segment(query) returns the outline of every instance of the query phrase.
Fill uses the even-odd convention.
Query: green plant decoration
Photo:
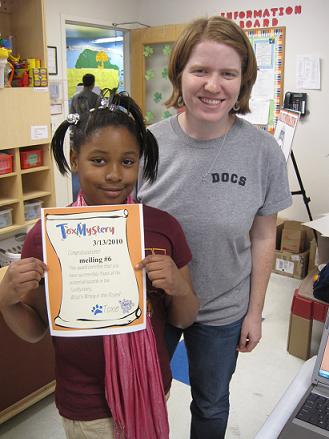
[[[168,68],[166,67],[164,67],[161,73],[163,79],[167,79],[168,77]]]
[[[154,49],[150,46],[144,46],[144,57],[151,57],[154,53]]]
[[[163,55],[168,56],[171,54],[172,48],[170,45],[165,45],[162,50]]]
[[[170,118],[168,117],[172,116],[171,112],[167,110],[163,113],[163,119]]]
[[[153,112],[149,111],[147,111],[145,117],[146,124],[147,123],[152,123],[153,119],[154,121],[154,116]]]
[[[155,103],[159,103],[160,102],[162,98],[162,94],[159,92],[155,92],[153,95],[153,99]]]
[[[153,69],[148,69],[147,71],[146,69],[145,75],[145,79],[148,81],[154,79],[155,75],[155,73]]]

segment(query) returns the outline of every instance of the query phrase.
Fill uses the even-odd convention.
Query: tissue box
[[[42,166],[43,162],[43,158],[42,151],[41,149],[34,149],[32,150],[24,150],[20,151],[21,169],[26,169],[35,167]]]

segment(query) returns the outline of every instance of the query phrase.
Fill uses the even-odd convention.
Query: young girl
[[[113,437],[112,415],[119,437],[131,439],[164,439],[169,437],[164,395],[169,392],[171,377],[169,359],[164,339],[164,329],[166,322],[183,328],[193,324],[198,308],[198,301],[192,289],[187,265],[192,258],[180,225],[171,215],[154,208],[143,206],[146,257],[135,269],[146,269],[148,301],[152,325],[148,322],[146,330],[128,334],[100,337],[53,337],[56,365],[56,404],[63,421],[67,437],[71,439]],[[144,157],[144,177],[151,182],[155,180],[158,166],[158,152],[156,140],[145,127],[140,109],[130,97],[120,94],[114,94],[102,101],[102,106],[86,114],[87,122],[82,131],[79,127],[82,122],[78,115],[69,115],[68,120],[62,123],[56,131],[52,143],[52,151],[60,172],[64,174],[69,168],[63,152],[64,138],[68,128],[72,126],[73,146],[71,153],[71,171],[78,174],[80,183],[80,192],[74,205],[100,205],[129,203],[131,193],[137,182],[140,158]],[[44,336],[48,327],[43,278],[47,266],[43,263],[41,226],[39,221],[27,236],[22,253],[22,259],[10,265],[0,285],[0,309],[9,327],[20,337],[30,342],[36,342]],[[137,382],[136,388],[128,387],[126,382]]]

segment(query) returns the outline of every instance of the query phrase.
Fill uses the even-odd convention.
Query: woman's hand
[[[254,316],[250,314],[252,313],[247,313],[243,321],[241,331],[239,343],[237,349],[240,352],[251,352],[257,345],[260,342],[262,333],[261,328],[262,330],[262,319],[261,314]]]
[[[33,257],[13,262],[7,268],[6,273],[0,284],[0,309],[14,305],[23,300],[24,296],[31,291],[36,289],[39,287],[39,283],[47,268],[46,264],[39,260]]]

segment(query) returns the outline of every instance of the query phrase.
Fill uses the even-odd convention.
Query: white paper
[[[296,70],[296,82],[297,88],[302,89],[320,89],[320,60],[319,56],[311,55],[297,55]]]
[[[291,274],[295,273],[294,272],[294,263],[290,261],[279,258],[276,258],[275,269],[275,270]]]
[[[52,104],[50,107],[50,111],[51,115],[62,114],[63,112],[62,104],[58,103],[60,104]]]
[[[98,212],[97,226],[104,230],[115,229],[115,237],[103,239],[108,244],[90,252],[96,237],[93,233],[84,235],[82,240],[80,233],[69,235],[70,246],[62,235],[67,233],[66,231],[80,229],[83,225],[93,231],[95,227],[95,212],[60,215],[47,215],[45,222],[46,231],[59,260],[65,262],[61,265],[62,275],[62,301],[59,314],[54,322],[59,326],[70,328],[83,328],[87,329],[109,327],[117,325],[127,325],[140,317],[141,313],[139,305],[139,292],[134,270],[131,263],[126,235],[126,222],[128,214],[127,210],[123,209],[110,212]],[[110,247],[107,241],[115,243]],[[96,304],[97,300],[104,305]],[[127,332],[123,327],[122,332]],[[100,285],[100,279],[104,282]],[[79,270],[80,266],[84,270]]]
[[[267,125],[268,121],[269,113],[269,109],[270,103],[269,99],[259,98],[251,98],[249,102],[251,113],[249,113],[245,115],[241,115],[238,117],[241,117],[253,124],[262,125]]]
[[[311,228],[316,230],[321,233],[321,235],[325,237],[329,237],[329,214],[327,214],[319,218],[319,219],[304,223],[303,224]]]
[[[45,276],[46,299],[51,336],[80,336],[103,335],[126,333],[145,329],[146,303],[145,272],[138,274],[134,269],[132,254],[140,260],[144,258],[144,244],[142,207],[140,204],[116,206],[108,210],[101,207],[80,207],[72,213],[72,208],[42,209],[43,249],[45,261],[51,267]],[[128,228],[136,239],[129,243]],[[136,233],[140,233],[140,249],[139,244]]]
[[[31,139],[34,140],[48,139],[48,126],[46,125],[44,126],[31,126]]]
[[[274,78],[274,69],[263,69],[265,70],[260,69],[257,73],[257,79],[255,84],[252,90],[252,97],[256,98],[259,97],[265,97],[271,99],[273,99],[274,93],[274,87],[275,83]]]
[[[265,68],[273,68],[273,55],[274,45],[270,43],[268,39],[266,40],[261,40],[256,42],[255,45],[255,54],[257,62],[258,67],[262,69]]]
[[[275,129],[274,136],[282,150],[284,154],[287,162],[289,157],[297,124],[299,119],[300,113],[289,110],[282,109],[280,111]]]
[[[48,86],[44,86],[46,87],[33,87],[33,91],[36,92],[44,92],[44,93],[49,91],[49,90]]]
[[[279,434],[295,408],[311,384],[314,367],[316,359],[316,355],[305,362],[296,376],[290,384],[285,392],[265,422],[260,430],[255,437],[255,439],[277,439]]]

